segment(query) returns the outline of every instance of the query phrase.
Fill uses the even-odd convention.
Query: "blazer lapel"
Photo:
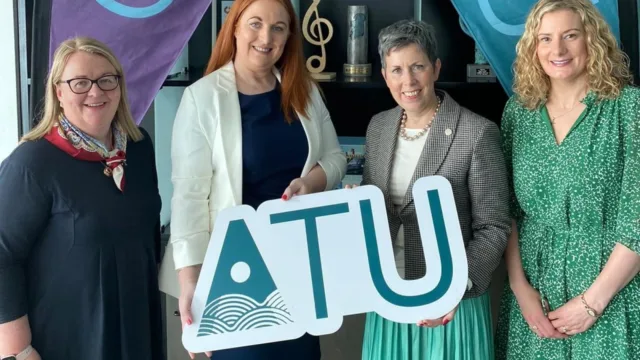
[[[378,143],[380,148],[376,150],[380,156],[380,167],[378,168],[379,174],[376,174],[379,180],[379,187],[384,194],[389,194],[389,189],[391,172],[399,131],[402,112],[402,108],[398,106],[390,111],[386,120],[385,125],[381,130]],[[396,214],[395,207],[391,202],[390,196],[386,196],[387,208],[392,214]]]
[[[233,199],[236,204],[242,204],[242,132],[240,107],[235,79],[235,70],[232,62],[230,62],[221,68],[218,77],[219,99],[212,99],[213,103],[218,105],[218,121],[222,136],[220,136],[223,146],[227,172],[232,190]]]
[[[427,136],[427,139],[404,198],[400,213],[405,212],[409,204],[413,202],[413,195],[412,191],[414,183],[419,179],[423,177],[435,175],[445,158],[453,141],[455,134],[460,114],[460,108],[450,96],[445,91],[437,91],[437,94],[442,98],[442,102],[435,120]]]

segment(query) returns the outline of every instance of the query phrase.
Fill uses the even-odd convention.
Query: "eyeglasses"
[[[106,75],[94,80],[86,78],[77,78],[66,80],[61,80],[60,83],[67,83],[71,91],[76,94],[83,94],[89,92],[92,87],[94,83],[103,91],[110,91],[116,89],[119,84],[120,75]]]

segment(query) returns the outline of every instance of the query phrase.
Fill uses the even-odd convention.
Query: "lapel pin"
[[[445,130],[445,135],[450,136],[452,134],[452,130],[448,128]]]

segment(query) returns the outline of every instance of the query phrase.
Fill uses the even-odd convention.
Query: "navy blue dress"
[[[285,120],[281,105],[281,95],[279,85],[276,88],[266,93],[251,95],[238,94],[240,103],[242,120],[243,162],[243,203],[256,208],[264,201],[280,198],[290,182],[300,176],[308,155],[308,144],[306,134],[300,122],[296,120],[290,125]],[[319,338],[306,334],[297,339],[286,341],[218,351],[214,352],[213,359],[218,360],[280,360],[284,359],[319,360],[321,356]]]

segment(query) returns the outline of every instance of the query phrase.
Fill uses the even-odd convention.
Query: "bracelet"
[[[584,293],[582,293],[580,297],[581,299],[581,301],[584,306],[587,313],[592,317],[596,318],[600,317],[601,314],[598,314],[596,310],[590,307],[586,302],[584,298]]]

